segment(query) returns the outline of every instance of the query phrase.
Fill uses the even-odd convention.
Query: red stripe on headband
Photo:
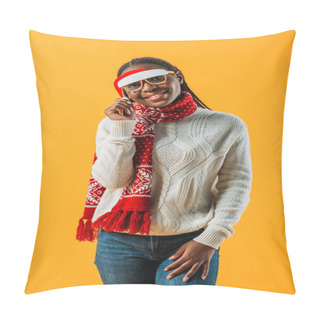
[[[118,82],[122,79],[132,74],[137,73],[143,71],[147,71],[150,69],[135,69],[130,71],[129,71],[123,74],[117,78],[114,82],[114,86],[117,91],[122,98],[123,96],[122,90],[119,86],[118,88]]]

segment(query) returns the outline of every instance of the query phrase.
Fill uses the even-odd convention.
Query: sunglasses
[[[132,83],[124,86],[122,88],[128,91],[138,91],[142,89],[143,85],[143,81],[145,81],[150,84],[152,85],[156,85],[164,83],[168,82],[167,81],[167,74],[163,75],[161,75],[153,77],[138,81]],[[175,74],[177,72],[171,71],[166,71],[171,74]]]

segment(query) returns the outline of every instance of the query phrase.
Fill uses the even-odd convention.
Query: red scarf
[[[129,234],[144,233],[148,235],[150,227],[150,204],[152,181],[152,154],[155,131],[155,123],[169,121],[176,121],[184,118],[194,113],[197,109],[197,105],[188,91],[184,91],[181,99],[165,107],[157,108],[145,106],[137,103],[133,103],[135,108],[137,121],[132,136],[135,137],[136,152],[133,158],[133,162],[136,172],[135,178],[129,185],[123,188],[123,193],[116,204],[111,211],[104,214],[92,223],[92,217],[106,188],[97,182],[91,175],[88,190],[83,217],[79,221],[77,232],[76,239],[80,241],[93,241],[97,237],[100,227],[106,231],[125,231],[129,229]],[[93,164],[97,158],[95,153]]]

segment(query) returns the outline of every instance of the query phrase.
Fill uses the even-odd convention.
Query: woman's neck
[[[178,102],[180,100],[184,97],[184,93],[181,89],[181,91],[178,97],[172,102],[169,104],[171,105]]]

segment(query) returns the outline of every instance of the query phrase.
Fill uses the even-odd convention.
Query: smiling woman
[[[250,200],[252,173],[249,136],[246,124],[238,116],[211,110],[198,98],[188,86],[181,71],[166,61],[156,58],[144,57],[131,60],[119,69],[114,85],[121,98],[116,98],[113,104],[105,110],[106,117],[99,123],[96,138],[96,147],[84,215],[79,222],[77,237],[78,241],[98,239],[95,261],[103,284],[120,283],[152,283],[168,285],[197,284],[215,285],[218,274],[220,244],[234,233],[233,225],[237,223]],[[189,195],[187,201],[182,201],[181,194]]]

